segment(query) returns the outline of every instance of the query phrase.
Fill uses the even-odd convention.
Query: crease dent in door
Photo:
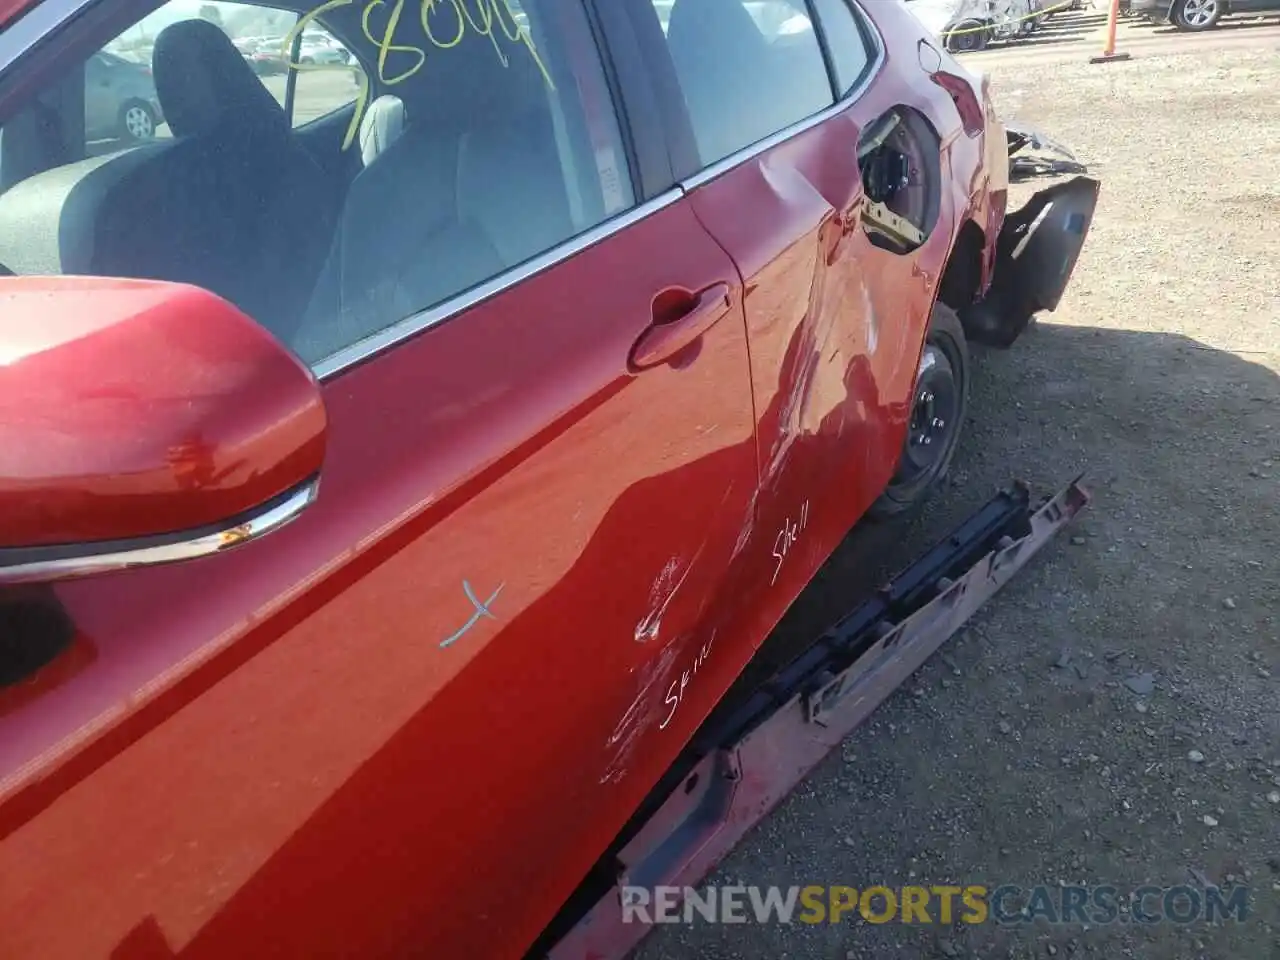
[[[851,358],[847,344],[840,341],[839,313],[828,301],[826,278],[829,270],[821,251],[835,245],[844,228],[842,217],[814,183],[790,158],[774,153],[739,172],[739,176],[756,175],[751,205],[768,224],[761,236],[786,238],[780,253],[761,248],[749,260],[742,248],[730,251],[743,278],[752,358],[753,398],[760,427],[756,441],[761,448],[761,489],[771,488],[785,471],[798,439],[818,433],[828,416],[843,405],[846,395],[844,372]],[[763,383],[770,354],[781,356],[776,385]],[[745,547],[751,529],[745,526],[739,546]],[[803,313],[797,318],[794,304],[803,304]],[[823,237],[836,237],[831,243],[816,242]],[[700,221],[708,225],[695,203]]]

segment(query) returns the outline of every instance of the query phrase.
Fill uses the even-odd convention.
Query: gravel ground
[[[1016,472],[1046,493],[1085,469],[1096,500],[1083,517],[893,697],[727,860],[713,881],[768,885],[1037,884],[1247,884],[1252,914],[1244,924],[1062,926],[807,924],[663,927],[637,952],[640,959],[929,957],[1280,958],[1280,520],[1280,295],[1276,284],[1280,259],[1280,65],[1273,51],[1235,50],[1153,58],[1100,67],[1081,62],[1007,68],[987,60],[1004,114],[1036,123],[1076,149],[1105,183],[1093,231],[1066,300],[1008,352],[979,352],[971,421],[946,497],[908,531],[907,550],[930,542]],[[786,625],[798,636],[828,617],[870,569],[865,534],[857,531]]]

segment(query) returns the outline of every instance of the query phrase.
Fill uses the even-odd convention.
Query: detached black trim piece
[[[1063,296],[1091,226],[1100,188],[1099,180],[1081,176],[1037,192],[1024,207],[1008,215],[998,239],[992,284],[985,298],[959,312],[967,336],[973,341],[998,348],[1007,348],[1022,334],[1036,311],[1054,311]]]
[[[767,682],[738,711],[713,728],[700,732],[694,751],[700,754],[737,742],[794,697],[819,685],[824,675],[845,670],[881,638],[886,624],[900,622],[935,598],[948,581],[959,576],[997,546],[1001,538],[1021,539],[1030,532],[1030,494],[1026,485],[1017,482],[996,496],[872,597],[831,627],[807,650]]]

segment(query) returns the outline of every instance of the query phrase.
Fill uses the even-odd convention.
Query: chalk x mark
[[[440,649],[445,649],[460,639],[477,625],[482,617],[487,617],[494,620],[498,619],[490,609],[505,587],[505,582],[499,585],[486,601],[481,603],[476,596],[468,580],[463,580],[463,589],[467,597],[474,606],[475,611],[468,621],[458,630],[439,644]]]

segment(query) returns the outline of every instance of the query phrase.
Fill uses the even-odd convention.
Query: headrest
[[[171,131],[176,136],[189,136],[207,133],[228,121],[242,125],[287,127],[283,109],[258,78],[226,33],[217,25],[202,19],[189,19],[172,24],[161,31],[156,40],[153,56],[153,72],[158,99]]]
[[[401,135],[405,124],[405,105],[399,97],[387,94],[378,97],[368,107],[360,125],[359,138],[363,166],[367,167]]]

